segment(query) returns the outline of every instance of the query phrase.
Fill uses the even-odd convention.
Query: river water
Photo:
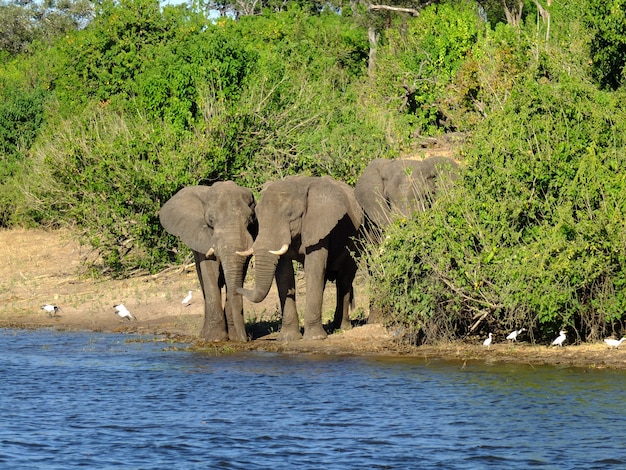
[[[165,343],[134,341],[139,337],[97,333],[71,333],[47,331],[0,330],[0,467],[25,469],[112,468],[139,469],[385,469],[440,468],[446,469],[507,468],[589,469],[626,468],[626,372],[515,365],[462,364],[455,362],[373,358],[300,356],[255,352],[217,357],[185,351],[171,351]]]

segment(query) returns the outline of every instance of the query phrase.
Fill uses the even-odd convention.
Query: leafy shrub
[[[506,24],[498,23],[493,30],[488,27],[484,35],[474,46],[458,69],[455,78],[445,85],[446,91],[438,101],[441,111],[456,129],[469,132],[481,124],[485,117],[503,108],[516,84],[536,68],[532,66],[531,43],[518,29]]]
[[[4,157],[0,163],[0,182],[14,174],[16,165],[24,160],[24,154],[34,142],[44,119],[44,102],[46,95],[41,89],[34,89],[26,90],[18,86],[11,86],[2,91],[0,105],[0,154]]]
[[[18,212],[24,199],[19,190],[19,185],[18,181],[22,176],[23,167],[30,148],[38,135],[44,119],[44,104],[47,94],[39,88],[25,88],[19,84],[11,83],[7,80],[4,86],[0,86],[0,227],[6,227],[21,220]]]
[[[153,55],[144,54],[151,51],[148,46],[161,43],[168,32],[174,30],[175,22],[167,22],[162,14],[158,0],[124,0],[117,2],[108,0],[99,4],[96,16],[87,29],[69,34],[58,43],[58,50],[56,90],[62,106],[60,110],[65,115],[70,115],[93,100],[108,102],[112,99],[128,98],[132,96],[135,76],[140,72],[144,62],[154,59]]]
[[[188,252],[164,233],[156,215],[164,202],[180,188],[204,180],[228,179],[233,156],[223,152],[218,142],[199,136],[190,135],[184,139],[178,138],[176,130],[163,124],[156,125],[140,117],[131,118],[98,107],[63,123],[55,132],[55,136],[36,148],[31,180],[26,184],[25,192],[31,196],[31,217],[41,223],[72,224],[82,235],[83,241],[97,249],[102,258],[96,261],[107,271],[116,274],[127,274],[137,269],[151,271]]]
[[[494,112],[477,131],[467,155],[467,167],[459,184],[435,203],[432,210],[390,230],[379,261],[381,275],[375,277],[375,290],[382,293],[393,320],[411,325],[429,340],[447,336],[459,337],[483,329],[491,331],[523,325],[539,340],[564,326],[574,327],[583,338],[596,338],[621,319],[626,303],[623,288],[626,277],[626,227],[624,223],[626,182],[623,177],[626,121],[623,117],[623,97],[599,92],[590,86],[577,83],[541,83],[527,81],[516,86],[509,101],[501,112]]]
[[[455,76],[485,27],[477,14],[475,2],[463,2],[444,2],[424,8],[418,17],[407,22],[403,20],[386,30],[384,39],[386,44],[378,52],[375,78],[376,84],[375,91],[382,100],[389,101],[392,106],[403,115],[415,132],[424,135],[433,135],[450,128],[452,123],[446,123],[438,103],[444,96],[446,88]]]
[[[365,32],[350,21],[333,13],[325,13],[319,16],[310,16],[295,7],[286,12],[242,19],[236,23],[224,22],[224,27],[231,29],[256,46],[260,54],[256,67],[248,79],[238,106],[238,119],[244,119],[248,126],[243,129],[241,137],[247,143],[239,148],[254,147],[254,158],[248,171],[247,184],[258,188],[265,180],[296,173],[304,173],[316,175],[328,174],[353,183],[368,161],[389,151],[383,127],[368,117],[368,109],[360,107],[358,91],[366,69],[367,45]]]
[[[586,17],[587,23],[593,34],[590,46],[593,76],[602,87],[608,89],[616,89],[624,83],[626,62],[626,5],[620,0],[609,1],[589,0],[586,10]]]
[[[221,101],[236,102],[245,81],[256,60],[256,54],[249,50],[235,38],[229,37],[219,30],[212,28],[165,47],[157,47],[151,55],[155,59],[142,65],[143,70],[136,75],[135,90],[137,97],[137,107],[141,110],[146,109],[155,119],[162,119],[181,129],[190,129],[197,120],[203,117],[199,100],[201,91],[207,88],[213,92],[216,99]]]

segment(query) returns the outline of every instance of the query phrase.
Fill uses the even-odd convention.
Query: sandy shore
[[[183,342],[192,342],[194,347],[214,353],[256,349],[294,354],[367,355],[405,356],[427,361],[437,358],[461,361],[479,361],[594,368],[626,369],[626,349],[610,350],[602,343],[565,346],[561,348],[508,342],[503,338],[496,338],[489,350],[478,344],[460,342],[430,346],[410,347],[397,341],[382,325],[361,325],[348,331],[335,333],[322,341],[277,342],[275,336],[279,323],[277,296],[274,287],[265,302],[257,304],[246,302],[245,311],[253,340],[247,343],[204,344],[196,339],[201,328],[203,308],[201,293],[193,265],[176,267],[154,276],[143,276],[122,280],[97,280],[81,274],[82,259],[91,254],[76,243],[66,231],[6,230],[0,232],[0,253],[4,262],[0,267],[0,328],[52,328],[71,331],[77,330],[164,335]],[[113,305],[123,302],[138,319],[131,322],[120,319],[114,312]],[[357,310],[365,311],[366,299],[363,286],[357,286]],[[57,316],[51,317],[39,307],[46,303],[57,304],[60,308]],[[334,288],[330,285],[324,310],[329,319],[332,311]],[[180,302],[190,289],[195,297],[187,308]],[[300,300],[304,299],[303,285],[298,293]]]

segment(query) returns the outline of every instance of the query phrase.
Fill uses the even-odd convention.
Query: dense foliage
[[[477,325],[477,332],[526,327],[536,339],[570,325],[584,337],[604,335],[612,325],[618,326],[625,307],[626,215],[626,183],[623,173],[626,123],[611,119],[624,112],[624,96],[612,96],[575,84],[523,84],[513,90],[516,100],[486,120],[491,127],[478,130],[474,136],[474,144],[468,153],[463,182],[439,199],[432,210],[408,221],[401,221],[390,230],[375,272],[375,290],[386,293],[379,307],[433,339],[445,335],[453,337]]]
[[[383,299],[388,320],[400,323],[421,341],[525,326],[537,340],[567,325],[587,339],[621,328],[626,276],[624,178],[624,58],[626,6],[620,1],[577,0],[558,4],[503,2],[442,1],[388,4],[406,10],[372,9],[361,3],[275,2],[192,2],[187,6],[161,5],[158,0],[109,0],[88,4],[81,2],[0,2],[4,30],[0,43],[0,226],[24,225],[71,226],[95,249],[93,267],[118,275],[157,270],[189,253],[158,224],[157,213],[162,203],[183,186],[230,178],[257,191],[266,181],[292,173],[328,174],[353,184],[369,160],[408,153],[421,137],[459,131],[471,136],[461,155],[461,177],[427,212],[391,225],[384,244],[363,254],[371,269],[373,299]],[[207,17],[207,8],[217,9],[228,16]]]
[[[615,90],[624,83],[626,62],[626,5],[623,0],[604,1],[598,0],[590,0],[590,7],[587,20],[589,27],[594,32],[590,45],[591,59],[594,65],[592,73],[602,87]]]
[[[504,333],[524,326],[536,340],[544,340],[563,327],[570,327],[583,339],[593,339],[621,330],[625,301],[626,182],[623,171],[626,164],[624,92],[602,92],[593,81],[597,70],[583,67],[581,43],[569,42],[570,52],[562,49],[570,34],[581,31],[576,23],[570,31],[553,30],[553,39],[534,43],[530,37],[507,35],[505,26],[488,33],[486,42],[477,43],[471,54],[484,58],[479,66],[491,70],[510,66],[518,72],[495,87],[493,77],[479,74],[477,65],[468,60],[463,66],[477,73],[471,75],[473,95],[480,109],[491,108],[476,127],[466,153],[462,181],[438,200],[431,211],[394,224],[374,262],[374,299],[385,299],[377,305],[396,321],[407,325],[416,339],[423,341],[489,331]],[[553,11],[554,17],[565,24],[573,10]],[[562,57],[575,57],[567,64]],[[463,87],[462,80],[452,86]]]

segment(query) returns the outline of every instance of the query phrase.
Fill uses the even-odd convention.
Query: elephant
[[[366,220],[366,233],[370,239],[391,222],[394,216],[408,217],[415,212],[426,210],[435,195],[438,188],[438,181],[444,176],[454,178],[456,174],[457,164],[452,158],[435,156],[422,160],[400,159],[395,160],[387,159],[375,159],[370,162],[355,185],[355,196],[365,212]]]
[[[231,181],[220,181],[208,186],[191,186],[181,189],[164,204],[159,212],[160,222],[167,232],[180,238],[193,252],[196,270],[204,298],[204,320],[201,335],[206,341],[247,341],[243,312],[243,299],[236,289],[242,287],[250,258],[240,256],[236,252],[250,250],[258,228],[254,212],[255,200],[251,190],[242,187]],[[225,299],[222,303],[222,289],[225,285]]]
[[[456,178],[458,165],[452,158],[435,156],[423,160],[401,159],[375,159],[370,162],[355,185],[355,196],[365,212],[365,223],[359,235],[359,250],[364,252],[366,243],[378,243],[381,239],[382,232],[396,216],[408,217],[417,212],[425,211],[435,197],[443,179],[448,178],[452,180]],[[370,300],[368,323],[381,323],[382,314]]]
[[[328,336],[322,324],[322,310],[323,294],[327,280],[336,281],[337,301],[334,315],[333,328],[350,329],[349,307],[353,299],[353,282],[358,267],[351,253],[354,249],[352,237],[356,235],[363,222],[363,213],[350,186],[331,177],[291,176],[284,179],[267,183],[261,193],[259,202],[255,210],[259,226],[258,236],[253,245],[255,285],[252,289],[237,288],[249,301],[259,302],[265,299],[275,276],[282,312],[282,322],[278,340],[323,339]],[[296,303],[293,259],[304,265],[306,289],[305,311],[303,321],[305,335],[301,335]]]

